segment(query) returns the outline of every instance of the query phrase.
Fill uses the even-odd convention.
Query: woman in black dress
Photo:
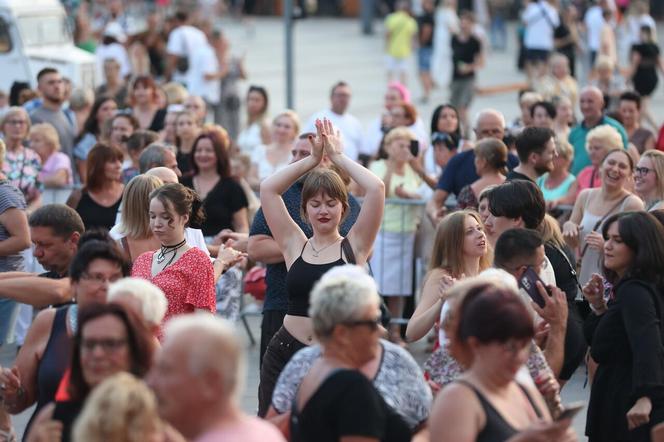
[[[206,130],[194,140],[190,159],[193,175],[182,179],[182,184],[196,191],[202,200],[206,216],[201,226],[193,226],[201,228],[208,243],[223,230],[228,229],[242,233],[248,233],[248,219],[247,210],[248,202],[242,187],[231,177],[228,150],[230,144],[227,135],[217,130]]]
[[[658,80],[657,69],[664,73],[664,63],[660,55],[660,50],[652,34],[652,29],[646,25],[641,27],[641,42],[632,46],[631,51],[632,74],[631,79],[634,89],[642,96],[642,115],[655,131],[658,127],[649,111],[648,104],[650,97],[657,87]]]
[[[122,180],[122,163],[124,156],[122,152],[117,146],[99,143],[89,153],[86,164],[86,185],[80,190],[73,191],[66,204],[76,210],[83,221],[86,230],[93,228],[102,228],[109,230],[114,226],[124,187]]]
[[[661,292],[664,287],[664,227],[651,215],[644,212],[626,212],[613,215],[604,223],[604,271],[606,280],[614,286],[607,302],[602,277],[595,274],[583,290],[594,312],[586,320],[584,326],[592,357],[599,365],[593,381],[587,415],[586,434],[590,441],[648,441],[651,427],[664,420],[664,348],[662,342],[662,327],[664,323],[664,299]]]

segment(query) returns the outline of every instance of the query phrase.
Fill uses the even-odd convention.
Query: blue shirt
[[[266,293],[262,311],[279,311],[286,312],[288,307],[288,297],[286,287],[287,268],[284,262],[266,265]],[[303,182],[296,182],[282,196],[286,207],[290,216],[302,230],[309,239],[313,234],[311,227],[300,217],[300,210]],[[340,235],[346,236],[356,220],[360,210],[360,205],[353,196],[349,194],[349,212],[345,219],[340,226]],[[261,207],[255,215],[250,231],[250,236],[262,234],[272,236],[271,231],[266,221]]]
[[[457,195],[464,186],[471,184],[480,178],[476,171],[474,162],[475,158],[474,148],[466,151],[457,154],[450,159],[441,176],[437,185],[437,189],[445,191],[451,194]],[[518,158],[509,152],[507,162],[510,170],[518,165]]]
[[[586,138],[589,131],[598,126],[603,125],[609,125],[613,127],[619,132],[623,142],[623,146],[626,150],[628,146],[628,138],[624,127],[616,120],[607,116],[603,116],[596,126],[588,127],[582,122],[571,129],[568,140],[574,148],[574,158],[570,170],[571,174],[578,175],[580,171],[591,164],[589,156],[586,147]]]

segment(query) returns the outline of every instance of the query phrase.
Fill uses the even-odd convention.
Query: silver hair
[[[474,123],[473,128],[477,129],[479,121],[486,116],[490,115],[498,117],[500,119],[503,130],[506,128],[506,123],[504,115],[499,111],[491,108],[487,108],[482,110],[476,115]]]
[[[141,315],[143,319],[152,325],[157,325],[161,324],[167,310],[168,302],[164,293],[161,289],[150,282],[142,278],[127,277],[119,280],[111,284],[108,289],[108,301],[110,302],[124,295],[127,295],[139,301],[141,305]]]
[[[186,361],[190,375],[197,376],[209,370],[217,373],[223,381],[224,394],[234,399],[237,405],[243,389],[246,369],[245,352],[234,326],[230,321],[204,312],[199,312],[173,318],[166,324],[164,332],[164,348],[170,342],[182,339],[186,336],[193,336],[196,342],[186,347]]]
[[[159,166],[164,166],[165,156],[165,152],[170,151],[176,155],[176,150],[174,146],[164,143],[152,143],[146,147],[139,157],[139,168],[141,173],[144,173],[151,168]]]
[[[325,274],[314,287],[311,294],[309,313],[313,323],[313,328],[317,338],[324,343],[331,335],[336,325],[357,319],[364,309],[373,305],[378,306],[380,302],[376,284],[372,277],[361,267],[349,264],[347,265],[334,267]]]

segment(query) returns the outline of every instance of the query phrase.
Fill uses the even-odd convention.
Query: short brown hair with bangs
[[[102,189],[106,183],[107,180],[104,171],[105,164],[109,162],[119,160],[121,163],[124,159],[124,154],[119,148],[113,145],[102,143],[97,143],[89,152],[87,160],[86,189],[90,191],[96,191]]]
[[[301,201],[301,218],[307,222],[306,209],[307,202],[321,191],[328,196],[341,202],[343,210],[341,222],[344,220],[348,212],[349,203],[348,200],[348,192],[347,188],[339,174],[330,169],[317,168],[308,173],[303,185]]]
[[[158,92],[157,86],[154,80],[151,76],[145,75],[140,75],[135,77],[131,83],[130,91],[129,96],[127,102],[132,107],[136,105],[134,97],[134,92],[138,85],[148,89],[152,88],[152,102],[155,103],[157,102],[159,97]]]

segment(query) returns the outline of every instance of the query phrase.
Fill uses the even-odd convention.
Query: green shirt
[[[628,139],[627,134],[623,126],[616,120],[604,115],[597,125],[592,127],[588,127],[582,122],[574,127],[569,134],[568,140],[574,148],[574,159],[570,169],[571,173],[577,176],[581,170],[591,164],[589,156],[586,147],[586,138],[589,131],[598,126],[607,124],[615,128],[619,132],[622,139],[624,148],[627,149],[628,145]]]

